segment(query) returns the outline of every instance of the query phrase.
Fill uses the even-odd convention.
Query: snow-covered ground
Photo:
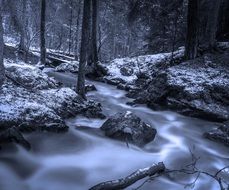
[[[7,79],[1,90],[0,97],[0,123],[1,129],[11,127],[14,125],[23,130],[30,129],[36,130],[39,129],[54,130],[52,131],[66,130],[66,126],[64,122],[64,118],[83,113],[84,113],[92,108],[95,113],[96,109],[99,113],[100,108],[93,108],[93,105],[91,101],[88,102],[81,99],[76,92],[69,88],[61,87],[58,84],[53,78],[48,77],[48,75],[35,66],[29,65],[23,62],[19,62],[15,63],[13,60],[5,59],[4,64],[6,68]]]
[[[54,88],[58,86],[56,81],[53,79],[49,77],[38,68],[35,66],[27,64],[21,61],[14,62],[16,61],[9,59],[5,59],[4,62],[7,74],[11,78],[29,88],[33,89],[43,89]]]
[[[138,77],[136,76],[140,73],[144,73],[150,76],[152,72],[157,71],[154,69],[157,69],[157,65],[163,63],[165,66],[168,65],[171,59],[172,55],[172,53],[159,53],[161,54],[147,55],[141,56],[129,58],[129,57],[118,59],[116,59],[107,64],[106,66],[108,70],[108,74],[109,75],[104,78],[111,81],[118,81],[119,83],[120,79],[125,83],[130,84],[132,84]],[[176,59],[182,58],[184,54],[184,48],[182,47],[173,53],[173,58]]]
[[[59,72],[70,72],[74,73],[78,72],[79,62],[77,61],[67,61],[69,62],[65,62],[56,67],[55,70]]]

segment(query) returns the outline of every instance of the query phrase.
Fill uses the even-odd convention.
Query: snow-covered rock
[[[170,65],[170,61],[172,56],[172,53],[159,53],[161,54],[148,55],[140,56],[131,58],[127,57],[126,58],[116,59],[107,64],[106,66],[108,70],[108,75],[104,78],[107,82],[115,84],[120,84],[118,83],[127,84],[133,84],[138,78],[138,77],[140,73],[144,73],[146,75],[151,76],[153,72],[157,71],[162,67],[166,68]],[[173,59],[175,60],[179,60],[183,58],[184,52],[184,48],[182,47],[173,53]]]
[[[159,72],[154,78],[144,85],[139,87],[135,92],[133,91],[129,93],[130,97],[136,98],[136,102],[148,104],[150,107],[157,108],[158,105],[175,110],[186,115],[204,118],[210,120],[229,120],[229,69],[228,60],[229,56],[227,52],[223,54],[215,55],[210,54],[194,60],[185,62],[175,66],[173,66],[164,71]]]
[[[71,61],[67,62],[64,62],[55,68],[56,71],[61,72],[70,72],[74,73],[78,72],[79,62],[77,61]]]
[[[156,133],[156,129],[155,129],[143,122],[140,118],[129,111],[122,113],[118,113],[111,117],[102,125],[101,130],[105,131],[105,135],[112,138],[128,142],[128,143],[132,143],[139,146],[142,146],[148,143],[153,140],[154,140]]]
[[[205,137],[211,140],[224,144],[224,145],[229,147],[229,121],[227,122],[226,122],[219,127],[211,131],[204,133],[204,137]]]
[[[63,119],[80,114],[90,117],[102,116],[100,105],[92,101],[85,101],[81,98],[78,95],[75,91],[69,88],[59,87],[56,81],[48,76],[39,69],[33,66],[20,62],[17,64],[10,60],[5,60],[5,64],[8,77],[4,85],[2,86],[0,94],[0,131],[14,126],[18,127],[21,130],[39,130],[43,129],[51,131],[62,131],[68,129]]]
[[[66,128],[61,118],[55,111],[55,110],[47,106],[45,102],[49,102],[51,105],[50,100],[55,106],[55,102],[53,99],[49,99],[42,93],[38,92],[31,92],[24,88],[16,86],[10,82],[6,82],[3,87],[0,94],[0,117],[1,127],[6,128],[10,127],[14,125],[24,127],[34,128],[35,129],[39,127],[44,127],[46,128],[54,126],[62,129]]]
[[[30,89],[34,89],[32,90],[39,89],[43,89],[54,88],[58,86],[57,82],[53,79],[49,77],[44,73],[38,67],[26,64],[24,62],[20,61],[16,62],[10,59],[5,59],[4,63],[6,70],[7,75],[16,82],[17,82]]]

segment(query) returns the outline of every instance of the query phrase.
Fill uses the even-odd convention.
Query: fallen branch
[[[154,179],[159,177],[163,175],[164,176],[168,178],[169,180],[176,181],[176,178],[173,177],[169,174],[181,173],[185,175],[196,175],[193,181],[185,185],[184,187],[187,188],[187,187],[194,188],[196,183],[197,183],[201,175],[205,175],[213,179],[218,183],[219,187],[220,190],[229,190],[229,184],[227,179],[225,179],[221,176],[219,176],[222,172],[229,168],[229,166],[226,166],[219,170],[214,174],[209,173],[201,170],[196,167],[197,163],[200,158],[201,157],[197,157],[192,153],[191,149],[190,151],[192,160],[192,162],[187,165],[184,166],[184,168],[172,170],[165,168],[164,164],[161,162],[157,164],[147,168],[141,169],[138,170],[126,177],[121,179],[104,182],[92,187],[88,190],[117,190],[124,189],[130,186],[139,180],[146,178],[141,185],[134,189],[138,190],[142,188],[145,184],[154,180]]]
[[[89,189],[90,190],[112,190],[117,189],[115,190],[122,189],[123,189],[133,184],[139,180],[140,180],[148,176],[148,177],[161,173],[165,171],[165,167],[163,163],[161,162],[159,163],[147,168],[141,169],[138,170],[128,176],[127,177],[116,180],[109,181],[101,183]]]

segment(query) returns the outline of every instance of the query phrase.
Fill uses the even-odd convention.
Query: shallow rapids
[[[63,134],[59,134],[39,132],[25,135],[26,139],[32,144],[32,151],[27,151],[20,147],[9,145],[10,151],[5,147],[0,154],[0,190],[85,190],[98,183],[108,180],[116,179],[127,176],[134,171],[141,168],[147,167],[155,163],[163,161],[168,168],[173,169],[180,169],[181,167],[191,163],[191,159],[190,149],[196,157],[200,157],[196,167],[202,170],[213,174],[218,170],[229,164],[229,153],[228,149],[222,145],[210,141],[202,137],[203,132],[210,130],[216,126],[216,124],[197,119],[182,116],[173,112],[165,111],[153,111],[143,105],[131,106],[125,104],[131,100],[125,97],[125,92],[117,89],[113,86],[99,82],[87,81],[87,82],[95,85],[98,91],[88,92],[88,98],[98,101],[102,104],[104,114],[107,116],[126,110],[133,112],[148,124],[157,129],[157,135],[154,141],[148,144],[141,149],[132,145],[127,146],[126,143],[110,139],[104,136],[99,128],[105,120],[84,118],[79,116],[75,118],[68,119],[66,123],[70,127],[69,131]],[[190,176],[186,176],[184,174],[175,176],[172,180],[165,177],[160,177],[151,182],[145,184],[139,189],[146,190],[152,189],[169,190],[183,190],[185,185],[195,180],[196,175]],[[195,186],[195,190],[215,190],[219,189],[218,184],[212,179],[207,176],[201,175]],[[75,76],[70,74],[64,74],[51,72],[50,75],[70,86],[76,83]],[[135,189],[145,181],[143,179],[127,189]],[[227,172],[224,172],[225,177],[229,175]]]

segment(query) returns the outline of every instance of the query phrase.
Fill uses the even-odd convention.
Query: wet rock
[[[128,111],[123,113],[118,113],[111,117],[102,125],[101,130],[105,131],[105,135],[112,138],[129,142],[134,144],[138,146],[142,146],[148,143],[153,140],[154,140],[156,133],[156,129],[153,128],[142,121],[139,117]]]
[[[25,139],[20,131],[15,127],[12,127],[0,133],[0,144],[5,143],[15,142],[23,146],[24,148],[28,149],[32,148],[31,147],[30,143],[26,140]]]
[[[105,77],[103,81],[104,82],[108,84],[114,85],[125,84],[125,81],[121,78],[107,78]]]
[[[124,76],[129,76],[133,75],[134,71],[133,68],[129,67],[121,67],[120,69],[120,73]]]
[[[229,147],[229,122],[224,123],[221,127],[220,125],[220,127],[208,132],[204,133],[204,137],[210,140],[218,142],[223,144]]]
[[[131,106],[135,106],[137,104],[133,101],[129,102],[126,103],[126,104]]]
[[[86,84],[85,86],[85,90],[86,92],[95,91],[97,90],[95,86],[92,84]]]
[[[103,113],[102,115],[102,111],[101,104],[92,100],[89,100],[85,105],[85,109],[83,109],[81,113],[85,116],[89,118],[96,118],[105,119],[106,117]]]

